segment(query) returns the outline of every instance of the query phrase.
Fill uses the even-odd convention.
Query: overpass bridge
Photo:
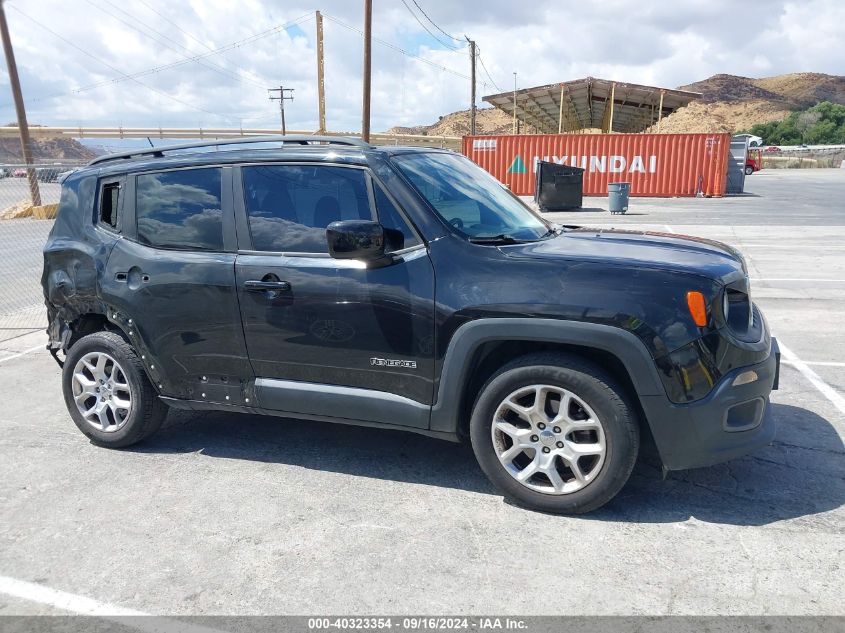
[[[211,139],[228,139],[240,137],[277,135],[281,132],[276,128],[206,128],[116,127],[73,127],[29,126],[30,137],[37,139],[54,139],[61,138],[84,139]],[[369,140],[376,145],[403,145],[437,147],[459,151],[462,137],[372,133]],[[332,136],[361,136],[355,132],[329,132],[301,131],[288,130],[289,135],[307,135],[318,134]],[[0,138],[19,138],[19,130],[17,126],[0,127]]]

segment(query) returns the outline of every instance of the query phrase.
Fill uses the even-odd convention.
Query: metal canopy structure
[[[484,101],[513,116],[524,125],[531,126],[536,132],[549,134],[590,130],[600,130],[605,133],[610,132],[639,133],[654,125],[658,126],[663,118],[703,96],[699,93],[606,80],[589,77],[581,79],[497,94],[483,97]]]

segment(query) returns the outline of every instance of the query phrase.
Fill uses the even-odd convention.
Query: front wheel
[[[523,357],[502,368],[483,388],[475,404],[470,425],[473,450],[483,471],[496,486],[516,502],[533,509],[564,514],[577,514],[591,511],[605,504],[617,494],[627,481],[637,457],[639,446],[639,427],[620,387],[600,368],[575,356],[543,353]]]
[[[751,166],[746,166],[745,169],[745,174],[748,175],[752,175],[754,172],[754,168]]]
[[[142,364],[134,350],[121,336],[112,332],[98,332],[84,337],[74,344],[67,354],[62,376],[64,397],[69,412],[78,429],[97,445],[114,448],[126,447],[149,437],[160,427],[167,413],[167,407],[158,397],[147,377]]]

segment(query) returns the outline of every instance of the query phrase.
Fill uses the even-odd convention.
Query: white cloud
[[[324,0],[319,6],[300,0],[281,3],[270,0],[192,0],[183,4],[161,0],[76,0],[10,0],[6,5],[31,122],[45,124],[122,126],[278,126],[278,104],[269,101],[266,88],[282,84],[295,88],[295,99],[286,109],[289,128],[317,128],[316,61],[313,11],[319,7],[325,15],[326,84],[329,128],[337,130],[360,130],[362,45],[361,35],[327,18],[334,17],[355,28],[361,27],[361,1]],[[502,90],[510,90],[516,70],[520,87],[590,76],[676,87],[720,72],[756,76],[802,71],[841,73],[845,63],[839,28],[845,21],[845,4],[831,0],[786,1],[782,0],[680,0],[672,4],[610,0],[594,3],[494,0],[481,3],[446,0],[419,0],[419,4],[444,30],[458,37],[468,34],[478,41],[486,67]],[[409,57],[379,43],[373,43],[373,129],[430,122],[442,114],[468,106],[469,81]],[[375,0],[374,36],[464,75],[470,72],[465,45],[451,42],[462,50],[448,51],[426,33],[398,0]],[[74,93],[74,89],[112,80],[119,74],[104,64],[129,74],[160,66],[246,38],[302,16],[309,16],[298,26],[223,53],[156,73]],[[5,75],[6,96],[0,99],[0,121],[15,120]],[[78,47],[74,48],[37,25],[41,23]],[[481,86],[478,97],[497,91],[491,85]],[[478,78],[488,81],[481,68]]]

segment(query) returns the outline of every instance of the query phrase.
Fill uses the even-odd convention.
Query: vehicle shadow
[[[771,404],[779,432],[774,443],[752,455],[710,468],[673,472],[664,480],[655,454],[641,457],[627,485],[610,504],[582,518],[589,520],[650,523],[679,522],[693,517],[706,522],[737,525],[758,525],[825,512],[845,505],[845,448],[839,436],[827,420],[806,409],[787,405]],[[293,465],[303,468],[499,495],[476,464],[471,447],[404,432],[299,420],[216,412],[186,412],[173,410],[161,431],[144,443],[126,450],[142,453],[200,453],[204,456]]]
[[[649,523],[684,521],[692,517],[711,523],[756,526],[830,511],[845,505],[845,446],[831,423],[814,412],[795,406],[771,403],[772,411],[777,428],[776,440],[770,445],[742,458],[707,468],[670,472],[666,480],[662,480],[660,467],[655,454],[640,459],[627,485],[613,501],[589,516],[597,520]]]

